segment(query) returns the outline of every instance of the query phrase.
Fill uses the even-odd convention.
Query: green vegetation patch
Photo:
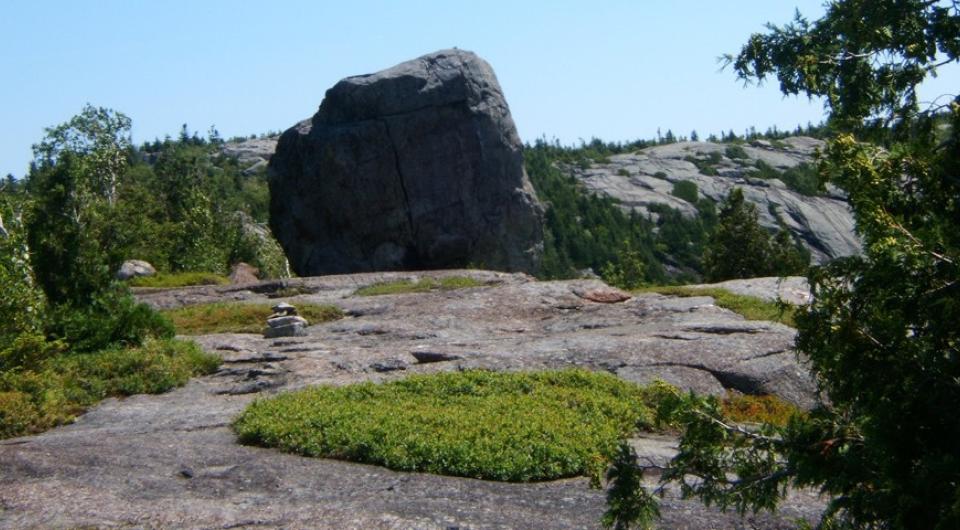
[[[793,404],[789,403],[774,395],[747,395],[736,393],[730,393],[722,400],[721,409],[724,417],[735,423],[764,423],[779,426],[786,426],[790,418],[803,412]]]
[[[267,318],[272,314],[272,304],[267,303],[259,304],[233,303],[216,302],[216,303],[193,305],[162,311],[171,321],[179,334],[194,335],[213,333],[262,333]],[[298,314],[306,319],[311,325],[343,318],[343,311],[334,306],[314,304],[296,304]]]
[[[170,288],[203,285],[225,285],[229,283],[229,278],[220,274],[201,272],[182,272],[180,273],[160,273],[153,276],[132,278],[128,283],[130,286],[137,287],[166,288]]]
[[[221,363],[217,356],[206,353],[193,343],[169,339],[161,340],[149,339],[143,346],[135,348],[116,347],[94,353],[72,354],[63,353],[45,360],[32,369],[15,369],[0,373],[0,439],[40,432],[57,425],[68,423],[90,406],[107,397],[149,393],[161,393],[186,383],[192,376],[210,373]]]
[[[410,280],[401,280],[376,283],[359,289],[354,293],[359,296],[370,296],[425,292],[439,290],[451,290],[484,286],[483,282],[470,277],[460,276],[450,276],[437,279],[431,278],[425,278],[415,282]]]
[[[715,176],[719,174],[716,168],[716,164],[723,158],[718,156],[720,154],[715,152],[710,155],[718,155],[709,157],[709,159],[702,159],[689,155],[685,156],[684,160],[694,164],[698,169],[701,174],[709,176]]]
[[[728,158],[733,159],[747,159],[750,157],[747,153],[744,148],[739,145],[731,145],[725,148],[725,154]]]
[[[695,182],[687,180],[683,180],[674,182],[671,194],[690,203],[696,205],[699,199],[698,188]]]
[[[653,292],[665,295],[684,297],[701,296],[708,296],[714,298],[716,305],[735,312],[750,320],[763,320],[781,323],[796,328],[794,317],[798,308],[789,304],[773,302],[754,297],[735,294],[722,288],[696,288],[685,286],[648,286],[634,292]]]
[[[473,371],[415,376],[384,384],[364,383],[340,387],[320,386],[256,401],[233,423],[242,443],[272,447],[307,456],[334,458],[382,465],[392,469],[506,481],[535,481],[582,475],[598,476],[617,448],[618,441],[653,422],[651,408],[660,387],[640,387],[609,374],[575,370],[516,373]]]

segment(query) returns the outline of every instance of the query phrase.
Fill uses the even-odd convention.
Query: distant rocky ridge
[[[435,52],[376,73],[346,78],[327,91],[317,114],[283,132],[269,164],[270,224],[297,274],[308,275],[374,271],[455,268],[478,264],[495,270],[536,272],[543,250],[542,210],[524,169],[522,147],[501,88],[490,65],[471,52],[454,49]]]
[[[243,168],[245,174],[249,174],[266,169],[269,161],[275,152],[279,136],[265,136],[267,137],[252,138],[238,142],[228,142],[223,145],[221,151],[224,155],[236,158],[238,162]]]
[[[859,254],[861,247],[854,230],[854,219],[842,193],[831,186],[823,196],[807,196],[790,189],[781,180],[756,178],[758,160],[779,171],[813,162],[813,153],[824,145],[822,141],[807,137],[791,137],[775,142],[760,140],[739,147],[744,158],[728,156],[731,145],[708,142],[681,142],[642,149],[634,153],[614,155],[608,159],[585,168],[571,166],[567,168],[588,190],[614,198],[625,208],[652,216],[648,206],[656,204],[669,206],[691,217],[697,215],[696,206],[671,193],[676,182],[689,181],[696,184],[699,196],[721,202],[735,186],[742,188],[746,199],[757,206],[761,225],[773,230],[783,223],[810,251],[813,259],[819,264],[838,257]],[[716,175],[703,174],[697,164],[710,164]],[[711,155],[716,162],[709,162]]]

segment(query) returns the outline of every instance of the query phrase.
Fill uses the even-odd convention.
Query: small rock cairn
[[[267,322],[267,327],[264,331],[264,338],[288,337],[297,336],[306,336],[306,327],[308,324],[307,320],[302,317],[297,315],[297,311],[295,307],[285,302],[282,302],[272,307],[273,314],[268,317]]]

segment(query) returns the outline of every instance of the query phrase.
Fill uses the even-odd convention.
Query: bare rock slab
[[[525,275],[475,271],[436,272],[364,274],[296,279],[305,292],[293,302],[335,303],[351,317],[306,327],[307,336],[267,340],[258,334],[224,333],[194,337],[203,348],[226,357],[222,369],[166,394],[106,400],[72,424],[36,436],[0,441],[0,529],[101,527],[136,528],[501,528],[566,529],[597,528],[604,509],[604,491],[590,489],[586,478],[519,484],[391,471],[380,467],[299,456],[239,444],[229,425],[252,399],[319,383],[338,385],[473,368],[515,370],[579,367],[607,371],[640,383],[662,378],[680,387],[718,395],[729,389],[775,393],[800,404],[813,402],[814,385],[792,349],[795,331],[780,324],[750,321],[716,306],[710,296],[679,298],[643,293],[619,302],[593,301],[580,295],[610,289],[597,280],[535,282]],[[796,528],[798,518],[815,521],[825,505],[809,491],[791,492],[780,514],[725,514],[669,491],[662,503],[662,528],[779,530]],[[450,274],[478,279],[489,287],[368,297],[353,296],[356,289],[376,282],[416,277],[438,278]],[[142,299],[158,307],[231,300],[238,291],[228,286],[206,286],[142,294]],[[647,435],[633,442],[641,456],[658,463],[670,458],[678,442],[669,436]],[[272,283],[250,285],[243,301],[269,302]],[[411,352],[435,353],[437,358],[419,360]]]

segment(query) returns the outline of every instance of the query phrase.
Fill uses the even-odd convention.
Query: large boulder
[[[473,53],[456,49],[436,52],[373,74],[346,78],[329,89],[316,115],[283,132],[269,166],[271,201],[271,227],[298,275],[311,275],[386,270],[441,269],[472,265],[501,270],[532,272],[537,269],[543,249],[542,210],[523,167],[522,146],[496,76],[489,65]]]

